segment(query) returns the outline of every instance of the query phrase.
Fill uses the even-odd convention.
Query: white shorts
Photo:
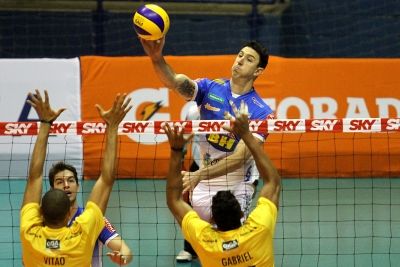
[[[192,192],[191,197],[191,204],[194,210],[199,216],[203,220],[211,223],[211,219],[212,215],[211,212],[212,198],[218,191],[229,190],[234,194],[240,205],[244,214],[244,218],[242,219],[242,223],[248,217],[250,210],[251,203],[254,190],[250,183],[241,183],[237,185],[230,188],[224,187],[210,187],[206,185],[199,183]]]

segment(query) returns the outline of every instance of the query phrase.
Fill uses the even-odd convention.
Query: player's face
[[[253,49],[249,47],[244,47],[238,54],[234,63],[232,67],[232,77],[237,78],[250,78],[252,79],[258,70],[262,68],[257,67],[258,64],[260,59],[258,53]]]
[[[77,184],[76,180],[72,172],[68,170],[63,170],[56,174],[54,178],[54,188],[64,190],[67,194],[71,202],[71,205],[76,199],[77,193],[79,190],[79,184]]]

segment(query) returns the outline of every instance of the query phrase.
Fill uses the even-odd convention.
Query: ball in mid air
[[[139,37],[148,40],[157,40],[163,37],[167,32],[169,28],[170,24],[169,16],[165,10],[159,6],[154,4],[146,4],[138,9],[135,13],[133,19],[134,28]]]

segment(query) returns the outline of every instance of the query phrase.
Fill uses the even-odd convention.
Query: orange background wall
[[[310,118],[313,118],[313,106],[311,98],[326,97],[334,99],[339,106],[335,114],[336,118],[345,118],[349,108],[348,97],[364,99],[370,117],[377,117],[381,115],[376,101],[380,98],[389,98],[400,99],[400,59],[290,59],[270,56],[270,61],[264,74],[255,81],[255,88],[262,98],[275,100],[275,108],[279,108],[281,103],[291,97],[301,99],[306,105],[310,113]],[[344,133],[340,134],[310,134],[270,134],[264,147],[276,164],[283,177],[392,177],[399,176],[400,143],[398,133],[369,134],[365,133],[355,134]],[[82,97],[82,121],[101,120],[94,105],[98,103],[107,108],[111,106],[116,93],[128,93],[145,88],[159,89],[164,87],[156,75],[148,57],[81,57]],[[120,152],[119,177],[136,178],[164,178],[167,172],[169,152],[168,143],[146,144],[134,141],[127,136],[121,136]],[[167,56],[166,60],[177,73],[184,73],[192,79],[206,77],[211,79],[224,77],[229,79],[235,55],[223,56],[193,56],[181,57]],[[89,179],[98,177],[101,166],[101,156],[104,136],[84,136],[85,173]],[[179,120],[184,101],[170,90],[168,106],[163,106],[158,112],[170,114],[170,120]],[[302,118],[299,109],[293,106],[281,113],[288,118]],[[137,108],[135,114],[128,114],[127,120],[142,120],[141,110],[152,101],[147,101]],[[395,118],[400,117],[395,107],[390,107],[387,116]]]

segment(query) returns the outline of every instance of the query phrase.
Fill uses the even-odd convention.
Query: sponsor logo
[[[210,93],[208,95],[209,100],[210,99],[216,101],[220,103],[224,103],[224,99],[214,94]]]
[[[146,121],[150,120],[150,119],[162,106],[161,101],[159,101],[145,106],[142,111],[140,115],[142,116],[142,120]]]
[[[28,123],[30,122],[24,123],[20,123],[16,122],[18,123],[1,123],[0,126],[3,135],[23,135],[36,134],[38,129],[37,127],[37,123]]]
[[[104,217],[103,217],[105,224],[106,227],[110,233],[112,233],[116,232],[116,231],[113,225]]]
[[[330,132],[335,131],[335,132],[340,131],[342,131],[343,127],[343,125],[342,120],[336,119],[317,119],[313,120],[307,120],[306,123],[306,130],[307,132],[320,131],[326,131]]]
[[[382,119],[381,120],[381,125],[382,131],[400,131],[400,120],[399,118],[395,118],[391,119],[384,118]]]
[[[235,240],[233,240],[225,242],[222,243],[222,247],[223,251],[231,250],[237,248],[238,246],[238,242],[236,238]]]
[[[254,97],[252,97],[252,99],[253,103],[260,107],[261,108],[265,107],[263,106],[265,105],[263,105],[257,101],[258,100]]]
[[[214,111],[220,111],[220,108],[213,107],[208,103],[204,106],[207,110]]]
[[[107,127],[105,122],[78,122],[77,125],[77,133],[80,134],[105,134],[106,130],[106,126]]]
[[[208,134],[210,135],[206,135],[207,140],[209,144],[220,151],[231,152],[234,150],[239,141],[240,140],[225,134]]]
[[[288,131],[288,132],[292,131],[294,132],[298,130],[298,127],[300,123],[300,120],[294,121],[296,120],[275,120],[277,121],[273,121],[273,131],[278,132],[284,132]]]
[[[46,248],[49,249],[60,249],[60,240],[50,239],[46,239]]]

